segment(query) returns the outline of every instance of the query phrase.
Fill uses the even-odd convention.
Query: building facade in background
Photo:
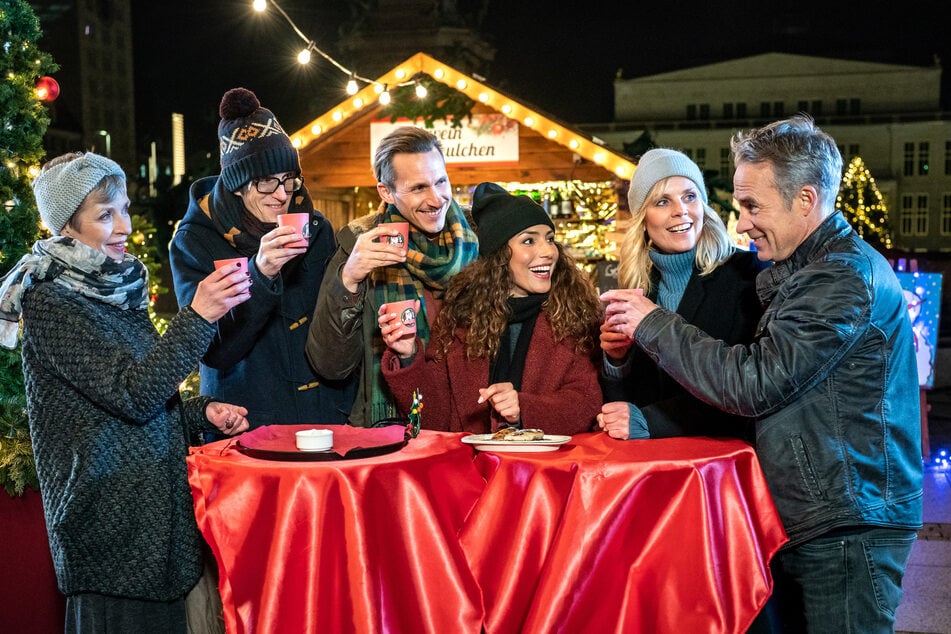
[[[130,0],[78,0],[67,2],[52,0],[31,0],[31,4],[40,20],[43,32],[39,45],[51,54],[61,69],[54,75],[61,86],[61,94],[50,106],[51,124],[43,141],[48,158],[70,151],[91,150],[115,159],[130,175],[137,169],[134,103],[133,49]]]
[[[846,165],[854,156],[861,156],[886,201],[895,248],[908,252],[951,252],[951,113],[941,111],[941,67],[937,59],[932,67],[904,66],[775,53],[770,53],[688,69],[615,82],[615,121],[611,124],[588,124],[579,126],[614,149],[623,150],[647,133],[654,145],[680,149],[693,158],[705,171],[732,180],[733,165],[728,141],[735,130],[753,127],[800,112],[810,113],[821,127],[836,139]]]

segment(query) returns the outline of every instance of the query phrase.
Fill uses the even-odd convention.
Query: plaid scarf
[[[90,299],[115,306],[122,310],[145,309],[148,305],[148,273],[146,267],[131,254],[125,254],[122,262],[116,262],[102,253],[70,237],[56,236],[35,242],[31,253],[24,255],[0,282],[0,344],[11,349],[16,347],[22,306],[21,299],[26,290],[41,282],[51,281]]]
[[[478,240],[459,205],[453,200],[448,208],[443,231],[433,241],[410,224],[407,258],[404,264],[374,269],[368,278],[373,291],[373,315],[385,303],[420,298],[420,310],[416,320],[417,334],[424,346],[429,342],[430,330],[423,290],[428,288],[435,298],[441,298],[452,277],[478,257]],[[377,328],[373,338],[373,395],[372,414],[373,422],[398,416],[396,405],[382,376],[380,364],[385,345]],[[387,206],[377,219],[377,223],[406,221],[392,204]]]

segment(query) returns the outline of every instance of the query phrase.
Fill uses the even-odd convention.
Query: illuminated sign
[[[457,166],[468,165],[501,165],[510,166],[517,165],[519,158],[519,124],[500,113],[491,114],[475,114],[465,119],[460,127],[454,127],[444,120],[435,120],[432,127],[427,129],[439,138],[448,164]],[[370,155],[374,156],[377,147],[381,139],[398,127],[409,125],[426,128],[422,118],[414,122],[407,119],[399,119],[393,123],[388,120],[370,122]]]

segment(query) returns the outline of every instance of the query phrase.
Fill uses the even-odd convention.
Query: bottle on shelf
[[[552,216],[552,192],[550,187],[548,187],[542,196],[541,205],[547,215]]]
[[[559,217],[561,212],[560,206],[561,202],[561,191],[556,187],[551,189],[550,198],[550,215],[553,219]]]
[[[574,210],[572,201],[570,195],[566,193],[561,199],[560,208],[560,212],[559,216],[563,218],[571,218],[574,214]]]

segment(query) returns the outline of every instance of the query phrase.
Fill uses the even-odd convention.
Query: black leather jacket
[[[787,549],[839,527],[870,526],[918,529],[922,520],[922,475],[919,391],[912,331],[900,285],[886,260],[853,231],[840,213],[835,213],[810,235],[788,259],[774,264],[757,277],[757,291],[766,308],[753,344],[730,346],[711,338],[670,311],[659,309],[648,314],[635,331],[635,340],[661,367],[702,399],[734,414],[756,417],[756,449],[771,492],[790,540]]]

